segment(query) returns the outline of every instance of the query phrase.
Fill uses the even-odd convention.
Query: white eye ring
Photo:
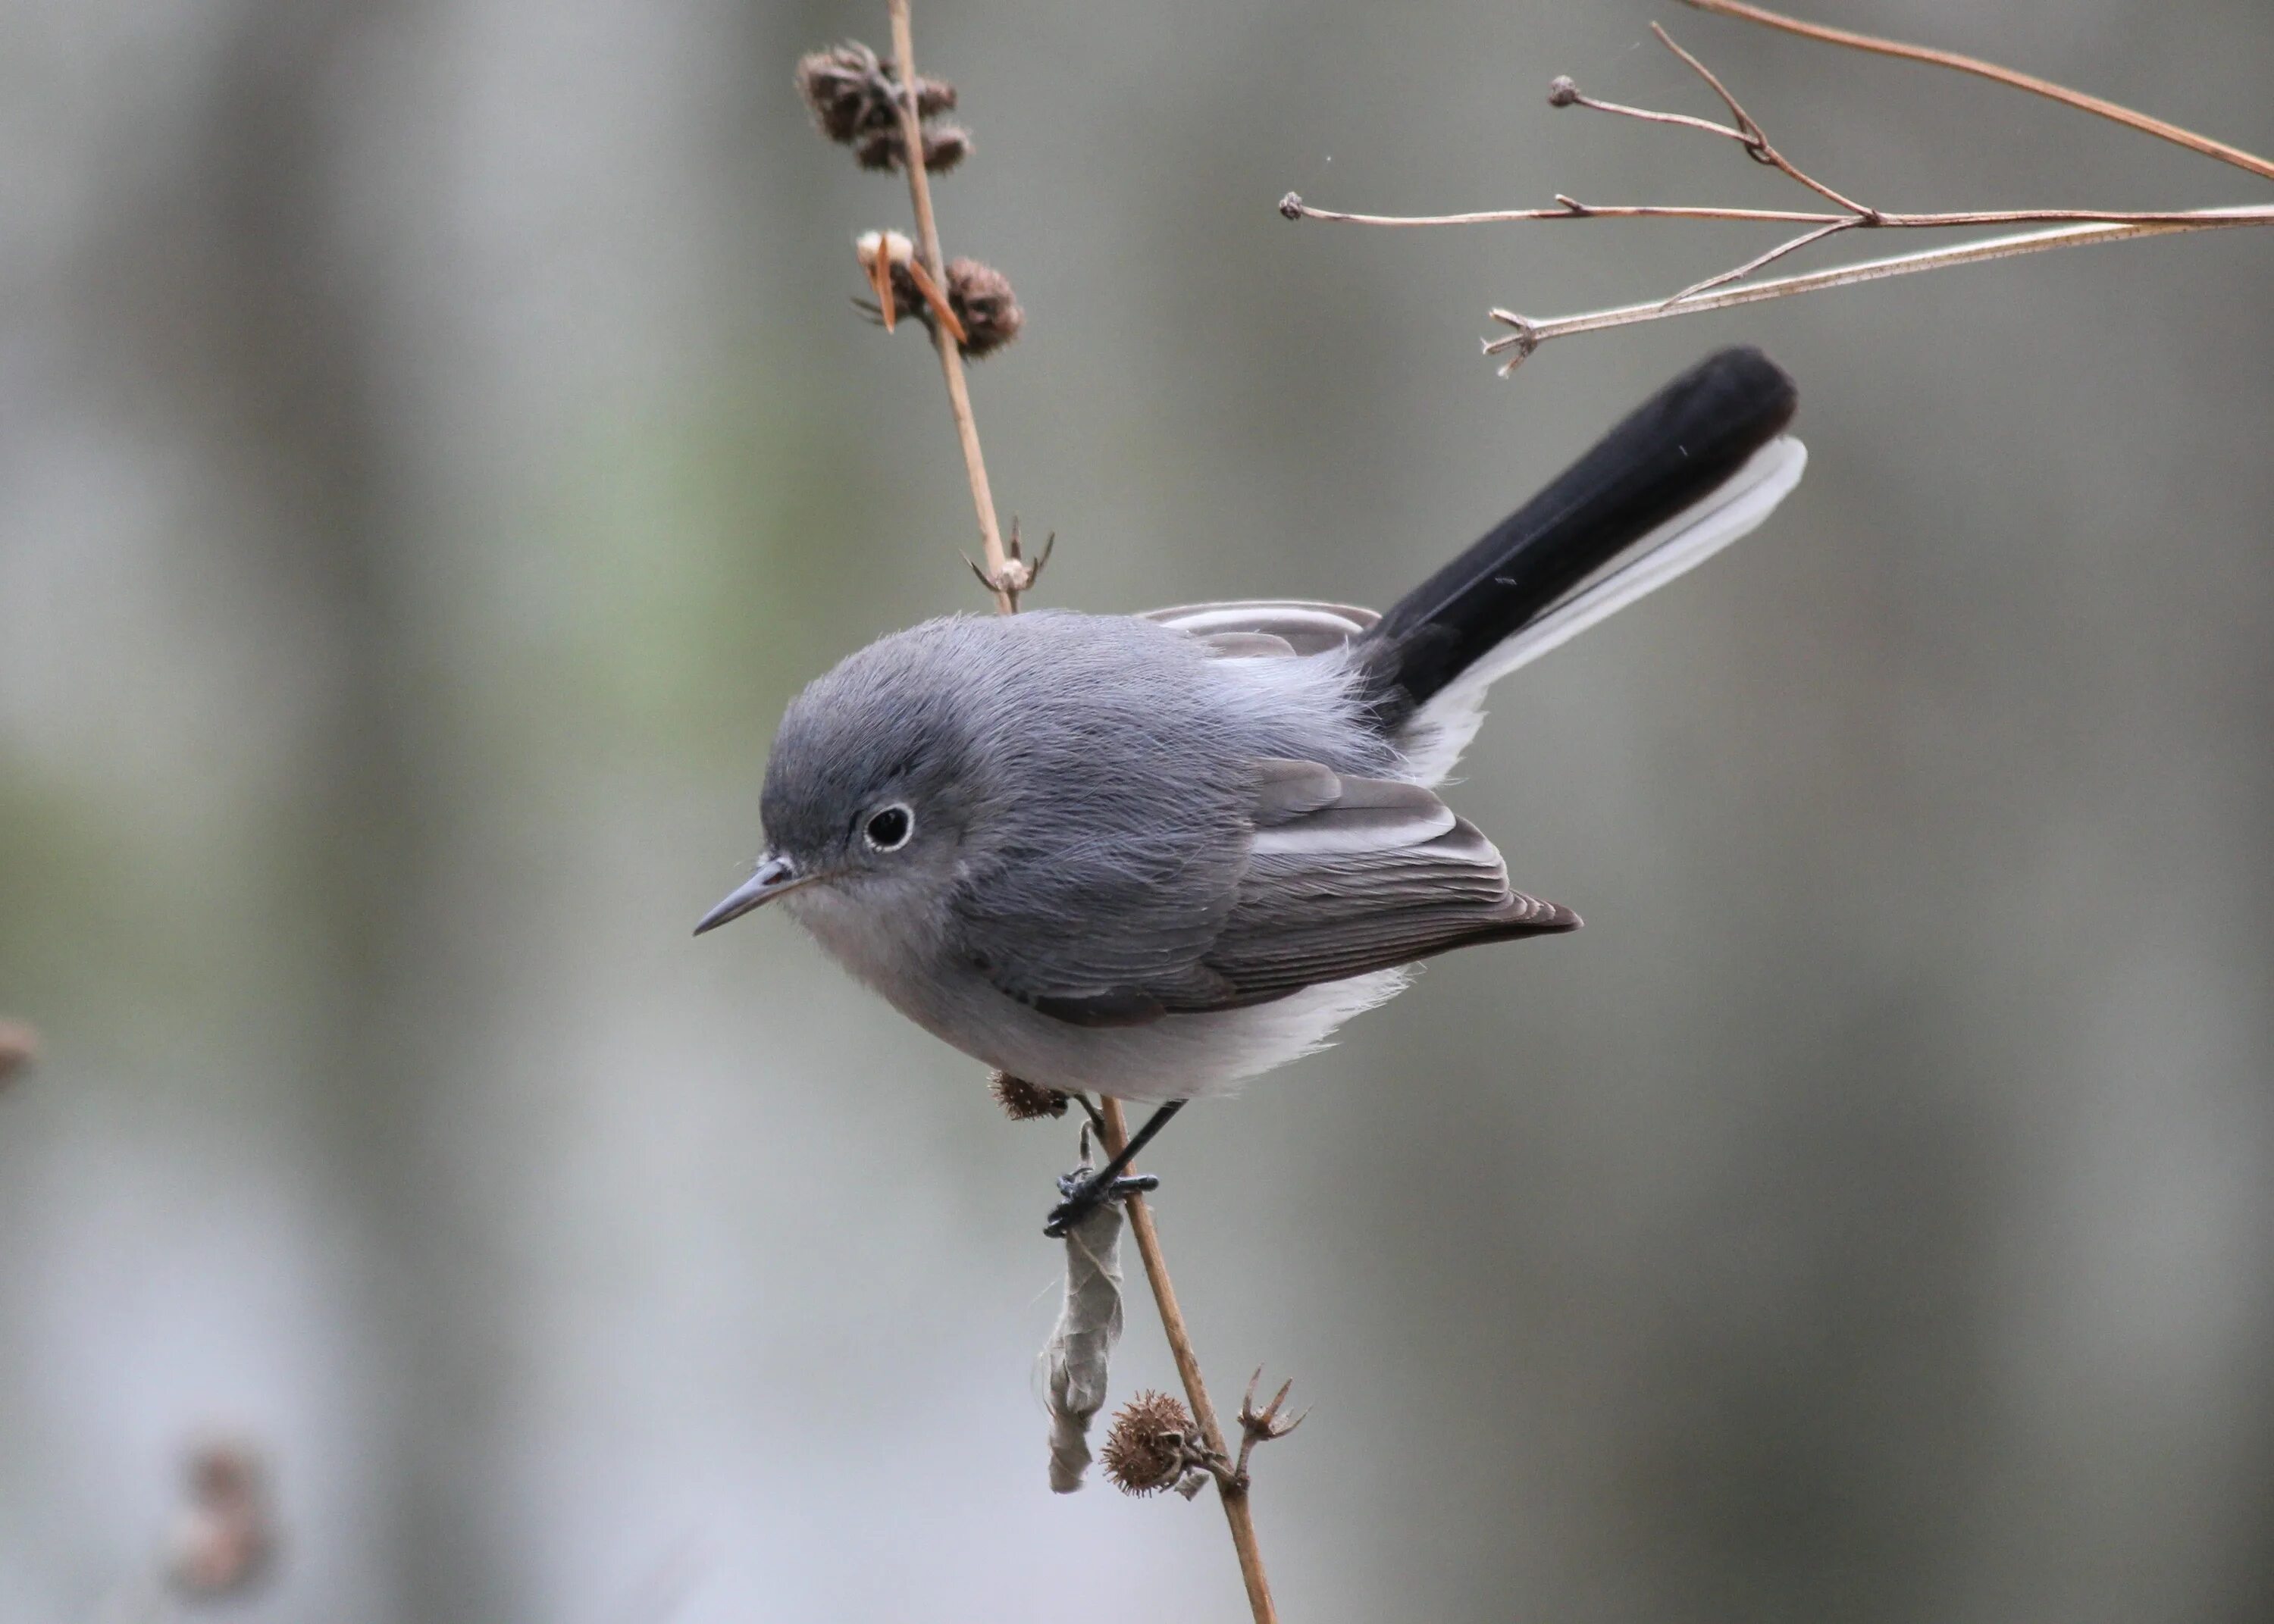
[[[913,809],[904,802],[895,802],[880,808],[867,818],[862,824],[862,838],[871,848],[880,852],[895,851],[906,846],[914,834],[915,822]]]

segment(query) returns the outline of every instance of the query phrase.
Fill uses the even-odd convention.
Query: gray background
[[[1262,1462],[1258,1517],[1290,1620],[2210,1620],[2274,1613],[2274,1158],[2269,505],[2274,502],[2274,242],[2253,232],[2098,249],[1563,342],[1502,384],[1474,352],[1490,304],[1548,314],[1663,293],[1766,245],[1758,228],[1608,223],[1397,233],[1283,222],[1277,197],[1397,212],[1624,199],[1805,206],[1802,195],[1706,139],[1546,107],[1553,73],[1616,99],[1713,110],[1645,31],[1656,16],[1721,70],[1800,161],[1885,206],[2215,204],[2270,197],[2251,177],[1994,87],[1630,1],[1069,7],[922,0],[919,58],[960,84],[979,155],[938,189],[949,242],[1013,275],[1031,329],[974,382],[1001,500],[1060,546],[1038,601],[1104,609],[1289,590],[1383,603],[1501,515],[1635,399],[1712,344],[1758,341],[1801,380],[1811,477],[1765,532],[1506,688],[1453,798],[1502,840],[1518,881],[1586,914],[1582,936],[1456,956],[1331,1050],[1181,1123],[1158,1154],[1164,1237],[1220,1400],[1264,1361],[1317,1410]],[[691,944],[691,921],[745,871],[771,726],[796,684],[869,636],[982,601],[960,565],[969,513],[930,357],[855,320],[852,235],[905,220],[905,193],[814,139],[787,84],[796,53],[847,34],[884,41],[882,8],[671,0],[6,0],[0,21],[0,1010],[41,1024],[49,1060],[0,1099],[0,1620],[83,1620],[156,1548],[184,1439],[237,1430],[270,1451],[290,1545],[277,1584],[231,1616],[262,1620],[1236,1620],[1242,1605],[1215,1507],[1046,1493],[1032,1358],[1052,1315],[1053,1252],[1035,1232],[1070,1136],[1003,1124],[966,1062],[868,1002],[779,918]],[[1988,54],[2274,151],[2274,15],[2261,0],[1814,0],[1812,14]],[[1118,1385],[1169,1383],[1157,1325],[1134,1311]]]

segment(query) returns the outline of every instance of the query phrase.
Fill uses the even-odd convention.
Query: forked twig
[[[1382,216],[1318,210],[1291,192],[1279,205],[1284,216],[1379,225],[1444,225],[1595,219],[1713,219],[1796,225],[1803,230],[1742,264],[1698,282],[1665,299],[1542,320],[1496,309],[1490,317],[1517,331],[1484,345],[1487,355],[1510,354],[1502,376],[1551,338],[2051,249],[2203,229],[2274,225],[2274,205],[2165,211],[2062,209],[1916,212],[1887,211],[1850,198],[1801,169],[1774,147],[1760,124],[1712,71],[1653,23],[1655,37],[1702,79],[1728,110],[1731,124],[1586,96],[1569,77],[1555,79],[1547,98],[1555,108],[1576,106],[1641,121],[1684,128],[1736,142],[1750,156],[1837,206],[1839,213],[1674,205],[1589,205],[1559,192],[1555,207],[1427,216]],[[1683,0],[1698,9],[1773,26],[1807,38],[1956,69],[2052,99],[2274,179],[2274,162],[2092,96],[1969,57],[1807,23],[1735,0]],[[1765,282],[1749,280],[1770,265],[1835,236],[1859,229],[1975,228],[2037,223],[2051,228]]]
[[[1673,305],[1662,301],[1622,306],[1554,319],[1534,320],[1499,307],[1489,312],[1490,320],[1517,330],[1484,344],[1487,356],[1515,351],[1502,374],[1551,339],[1653,320],[1670,315],[1713,311],[1898,275],[2009,257],[2053,247],[2112,242],[2241,224],[2274,225],[2274,208],[2217,212],[2149,224],[2082,224],[1899,256],[1800,275],[1719,289]]]

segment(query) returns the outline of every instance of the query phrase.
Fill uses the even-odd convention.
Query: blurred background
[[[1418,213],[1585,199],[1808,204],[1720,143],[1546,105],[1551,75],[1630,103],[1715,111],[1645,28],[1666,21],[1817,174],[1886,207],[2181,207],[2267,199],[2249,176],[1996,87],[1630,0],[1084,7],[920,0],[918,61],[960,85],[977,154],[937,188],[947,244],[1010,274],[1029,327],[973,385],[999,499],[1058,550],[1035,602],[1107,610],[1255,593],[1387,602],[1501,515],[1642,395],[1714,344],[1759,342],[1800,379],[1809,482],[1753,539],[1507,687],[1452,799],[1501,840],[1518,883],[1586,914],[1581,936],[1454,956],[1321,1056],[1182,1120],[1155,1157],[1164,1240],[1221,1404],[1263,1363],[1316,1410],[1261,1462],[1257,1515],[1289,1619],[2237,1620],[2274,1616],[2274,239],[2248,231],[2094,249],[1560,342],[1503,383],[1475,352],[1491,304],[1546,315],[1664,294],[1768,245],[1758,228],[1605,222],[1399,233],[1282,222],[1274,203]],[[45,1055],[0,1095],[0,1620],[93,1620],[160,1559],[196,1439],[245,1440],[266,1463],[281,1545],[273,1580],[229,1616],[348,1624],[1244,1618],[1216,1508],[1048,1493],[1033,1359],[1055,1313],[1057,1252],[1036,1233],[1072,1131],[1003,1122],[980,1071],[862,996],[777,917],[692,943],[692,921],[748,870],[771,729],[797,685],[867,638],[983,601],[958,557],[973,528],[934,361],[855,317],[855,233],[906,222],[906,189],[818,140],[789,83],[797,54],[847,35],[886,43],[883,7],[687,0],[4,0],[0,24],[0,1013],[37,1025]],[[2274,14],[2259,0],[1808,0],[1811,16],[1980,53],[2274,152]],[[1135,1295],[1116,1392],[1173,1382],[1149,1302]]]

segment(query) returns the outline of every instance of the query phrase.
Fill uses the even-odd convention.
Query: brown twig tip
[[[166,1575],[180,1595],[202,1600],[240,1593],[264,1575],[271,1564],[275,1544],[265,1465],[257,1450],[240,1442],[219,1441],[199,1446],[186,1462],[186,1504],[170,1547]]]
[[[1017,1122],[1064,1117],[1068,1109],[1071,1097],[1065,1092],[1030,1082],[998,1070],[988,1080],[990,1095],[1010,1120]]]
[[[854,147],[863,168],[897,169],[905,164],[906,147],[900,132],[901,87],[892,63],[859,41],[846,41],[801,58],[795,72],[795,86],[813,115],[817,127],[831,140]],[[924,132],[926,168],[944,170],[969,152],[969,135],[953,125]],[[953,85],[919,77],[915,86],[918,117],[928,120],[953,109],[959,98]]]
[[[36,1061],[40,1051],[40,1041],[37,1033],[30,1026],[18,1021],[0,1019],[0,1085],[4,1085]]]
[[[1292,1387],[1291,1378],[1282,1384],[1268,1404],[1260,1412],[1254,1406],[1255,1393],[1262,1376],[1262,1367],[1258,1366],[1247,1386],[1238,1417],[1244,1438],[1236,1473],[1244,1481],[1249,1453],[1259,1443],[1276,1440],[1291,1433],[1307,1416],[1308,1410],[1284,1418],[1281,1412]]]
[[[1191,1412],[1181,1400],[1154,1389],[1139,1393],[1116,1414],[1100,1454],[1108,1479],[1125,1493],[1142,1497],[1176,1485],[1196,1463],[1191,1447],[1196,1427]]]
[[[966,554],[965,560],[977,579],[991,591],[1008,597],[1014,605],[1018,598],[1032,589],[1046,567],[1055,548],[1055,532],[1047,536],[1041,553],[1030,560],[1022,553],[1018,522],[1014,515],[1004,548],[1004,561],[1000,568],[992,572]]]

